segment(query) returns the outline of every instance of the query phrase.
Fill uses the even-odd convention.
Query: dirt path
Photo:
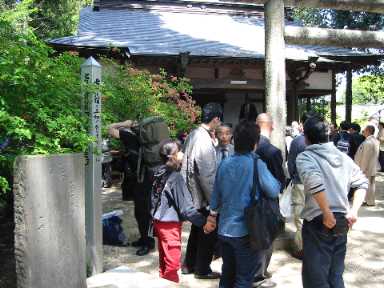
[[[360,213],[360,217],[353,230],[350,232],[346,262],[346,269],[344,277],[347,288],[382,288],[384,284],[384,184],[384,174],[380,174],[377,178],[377,207],[362,207]],[[153,275],[158,275],[158,255],[156,250],[148,255],[143,257],[139,257],[135,255],[135,248],[131,247],[118,248],[118,247],[104,246],[104,268],[107,270],[122,265],[126,265],[139,271],[149,273]],[[301,288],[301,262],[293,258],[286,251],[275,251],[273,255],[270,270],[273,274],[272,280],[277,283],[277,287],[286,288]],[[138,232],[133,214],[133,204],[131,201],[125,202],[121,201],[121,191],[117,188],[108,189],[103,192],[104,205],[103,210],[109,212],[114,209],[121,209],[124,211],[123,222],[123,226],[128,235],[130,243],[138,238]],[[218,280],[197,280],[191,275],[182,275],[181,280],[180,287],[188,287],[211,288],[218,286]],[[185,224],[183,228],[183,253],[184,251],[188,237],[189,225]],[[212,263],[212,268],[217,271],[221,271],[221,261],[217,260]]]

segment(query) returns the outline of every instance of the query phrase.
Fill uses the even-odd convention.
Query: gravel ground
[[[345,283],[347,288],[384,288],[384,282],[384,174],[380,173],[377,178],[377,203],[376,207],[362,207],[360,211],[360,216],[349,236],[348,250],[346,260],[346,270],[344,274]],[[158,252],[154,251],[148,255],[143,257],[139,257],[135,255],[135,248],[131,247],[120,247],[104,246],[104,269],[108,270],[122,265],[126,265],[139,271],[156,275],[158,274]],[[270,266],[270,270],[273,274],[272,280],[281,288],[301,288],[301,262],[291,257],[286,251],[279,250],[274,252]],[[139,234],[136,225],[133,214],[133,203],[130,201],[121,201],[121,191],[117,188],[103,190],[103,208],[104,212],[109,212],[115,209],[121,209],[124,211],[123,220],[123,227],[131,242],[137,239]],[[218,280],[200,280],[194,279],[192,275],[182,275],[181,280],[180,287],[190,287],[209,288],[218,286]],[[183,253],[184,251],[188,237],[189,225],[185,224],[183,228]],[[213,270],[220,271],[221,265],[221,260],[215,260],[212,265]]]

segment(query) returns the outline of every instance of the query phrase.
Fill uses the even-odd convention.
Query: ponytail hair
[[[177,142],[169,139],[163,141],[160,146],[159,153],[161,159],[163,164],[165,164],[169,169],[173,170],[177,170],[179,167],[179,163],[176,158],[176,154],[180,151],[180,144]]]

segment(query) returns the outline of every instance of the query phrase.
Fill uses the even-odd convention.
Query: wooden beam
[[[384,48],[384,32],[363,31],[357,30],[335,29],[331,29],[307,27],[296,27],[290,26],[285,28],[285,32],[284,34],[286,42],[290,44],[305,45],[315,45],[332,46],[345,47],[368,48]]]
[[[352,11],[364,11],[372,13],[377,13],[384,14],[384,0],[283,0],[286,7],[316,8],[321,8],[341,10]],[[260,4],[264,4],[268,1],[264,0],[241,0],[237,2]]]
[[[284,29],[284,4],[283,0],[269,0],[265,5],[265,83],[266,87],[265,91],[266,95],[266,110],[272,116],[275,126],[271,138],[271,142],[281,150],[284,158],[285,150],[285,133],[287,104],[286,103],[286,77]]]
[[[244,84],[243,84],[239,82],[232,82],[232,85],[230,79],[191,79],[191,83],[193,87],[193,89],[226,89],[233,90],[237,89],[246,90],[263,90],[264,88],[264,81],[262,80],[244,80]]]

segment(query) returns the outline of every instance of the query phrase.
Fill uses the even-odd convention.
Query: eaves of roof
[[[191,56],[205,57],[245,58],[264,59],[264,19],[262,15],[256,15],[250,16],[206,13],[202,12],[198,13],[194,11],[190,13],[186,10],[181,12],[158,10],[132,9],[112,10],[106,9],[94,12],[89,6],[81,11],[78,35],[49,40],[50,45],[63,46],[98,48],[118,47],[127,49],[131,55],[157,55],[166,56],[177,55],[188,52]],[[311,57],[322,57],[336,60],[340,57],[381,57],[377,54],[363,53],[352,49],[318,46],[304,46],[286,45],[286,59],[295,60],[306,60]],[[291,22],[286,22],[286,25],[296,25]]]

